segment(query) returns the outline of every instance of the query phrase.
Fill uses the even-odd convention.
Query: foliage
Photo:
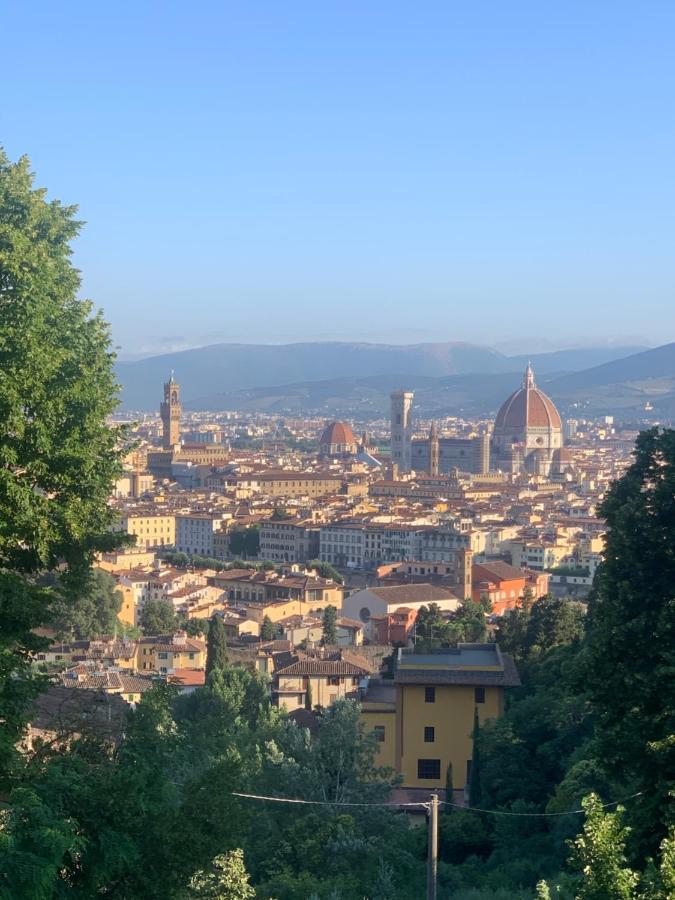
[[[621,822],[623,809],[619,806],[615,812],[605,812],[597,795],[591,794],[581,802],[586,814],[582,832],[572,843],[571,865],[580,871],[581,883],[577,894],[578,900],[605,900],[610,897],[620,900],[629,900],[633,897],[638,878],[637,874],[627,867],[625,854],[626,828]]]
[[[181,628],[191,637],[201,638],[208,633],[210,619],[206,618],[190,618],[179,623]]]
[[[207,679],[213,671],[223,670],[227,667],[228,661],[228,655],[226,634],[224,623],[222,617],[218,615],[213,615],[209,621],[209,625],[207,639],[207,650],[206,673]]]
[[[584,633],[585,616],[583,606],[577,602],[547,595],[532,603],[523,603],[522,607],[509,611],[500,619],[498,640],[502,649],[511,654],[519,661],[528,661],[541,655],[553,647],[570,644],[581,639]]]
[[[229,541],[229,549],[230,553],[236,556],[240,556],[244,559],[258,556],[260,545],[259,525],[252,525],[243,528],[237,527],[232,530]]]
[[[609,491],[599,511],[608,524],[604,561],[597,573],[589,602],[588,641],[585,672],[587,689],[598,718],[598,750],[607,767],[628,786],[644,793],[631,808],[632,843],[642,852],[655,852],[673,818],[672,793],[675,789],[675,656],[675,605],[672,598],[675,573],[673,538],[675,531],[675,431],[653,429],[638,435],[634,462]]]
[[[64,596],[58,592],[58,582],[53,608],[52,626],[59,638],[66,639],[84,640],[114,634],[116,630],[125,628],[117,619],[122,606],[123,598],[115,580],[108,572],[95,567],[75,596]]]
[[[316,571],[318,576],[325,579],[331,579],[338,584],[344,584],[344,579],[340,572],[333,566],[330,563],[324,562],[318,559],[315,559],[307,563],[307,568]]]
[[[269,641],[274,639],[277,632],[277,628],[268,615],[265,615],[261,624],[260,635],[261,640],[265,641]]]
[[[142,607],[140,617],[140,625],[145,635],[158,635],[171,634],[175,632],[178,626],[178,619],[171,602],[163,600],[147,600]]]
[[[337,608],[329,604],[323,611],[322,641],[324,645],[333,646],[337,644]]]
[[[436,602],[419,608],[416,620],[416,647],[422,651],[454,646],[463,642],[479,642],[485,639],[487,633],[486,622],[486,614],[489,610],[489,602],[476,603],[469,599],[462,604],[455,613],[444,613]]]
[[[188,896],[208,900],[252,900],[255,896],[255,891],[250,885],[250,879],[245,867],[243,853],[239,848],[226,853],[216,856],[207,871],[200,870],[191,877]]]
[[[52,592],[35,585],[36,577],[60,567],[63,596],[78,596],[96,552],[119,546],[125,539],[109,530],[116,517],[106,502],[121,471],[120,452],[124,432],[105,423],[118,404],[109,329],[88,301],[77,300],[80,278],[70,259],[70,244],[80,229],[75,207],[47,200],[44,189],[35,189],[27,158],[12,163],[0,149],[0,439],[0,707],[4,719],[0,743],[0,782],[16,760],[15,748],[25,725],[25,705],[42,684],[30,672],[30,654],[43,646],[32,630],[48,621]]]

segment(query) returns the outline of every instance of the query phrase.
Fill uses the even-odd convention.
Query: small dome
[[[515,435],[529,428],[536,428],[562,430],[562,422],[558,411],[550,398],[535,386],[532,369],[529,365],[525,374],[523,386],[516,390],[502,405],[495,420],[494,430],[503,432],[512,431]]]
[[[326,426],[322,434],[319,442],[321,446],[351,446],[357,443],[351,427],[346,423],[338,421],[334,421]]]

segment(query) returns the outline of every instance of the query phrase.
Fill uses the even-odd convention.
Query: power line
[[[326,806],[397,808],[422,808],[429,810],[432,804],[428,801],[406,802],[386,802],[372,803],[348,801],[309,800],[298,798],[288,798],[239,792],[231,792],[232,795],[240,798],[292,804]],[[437,803],[465,811],[494,815],[518,817],[541,817],[548,818],[582,814],[586,811],[582,808],[560,812],[520,812],[496,809],[487,809],[462,805],[439,799]],[[633,794],[601,805],[600,809],[607,809],[641,796],[644,792],[637,792]]]

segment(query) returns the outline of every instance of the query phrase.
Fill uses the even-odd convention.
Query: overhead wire
[[[352,801],[309,800],[301,798],[288,798],[240,792],[231,792],[232,796],[249,799],[292,804],[340,807],[375,807],[392,809],[405,808],[423,808],[427,810],[432,806],[429,801],[399,802],[382,802],[372,803]],[[511,810],[493,809],[467,806],[438,798],[438,804],[466,811],[484,814],[519,817],[541,817],[548,818],[584,814],[583,808],[558,812],[520,812]],[[640,791],[622,798],[602,804],[600,809],[607,809],[641,796],[644,792]]]

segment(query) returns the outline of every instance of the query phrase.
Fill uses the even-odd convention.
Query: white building
[[[214,534],[221,529],[223,518],[222,514],[195,513],[176,516],[176,532],[175,547],[180,552],[207,557],[214,557]]]

